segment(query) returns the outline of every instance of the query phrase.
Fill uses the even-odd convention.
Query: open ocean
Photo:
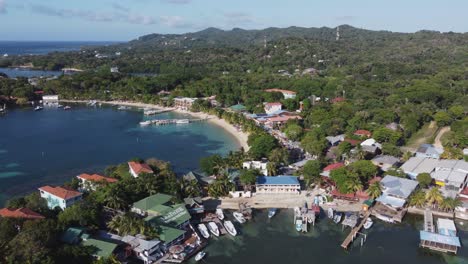
[[[80,50],[81,47],[86,46],[98,46],[114,44],[119,42],[101,41],[102,42],[91,41],[28,41],[0,41],[0,55],[6,54],[11,55],[18,55],[27,54],[38,55],[47,54],[53,52],[62,52]]]

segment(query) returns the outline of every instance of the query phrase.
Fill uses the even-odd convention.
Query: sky
[[[127,41],[150,33],[181,33],[198,31],[208,27],[215,27],[227,30],[232,28],[257,29],[272,27],[300,26],[305,27],[335,27],[339,25],[346,24],[361,28],[376,30],[387,30],[401,32],[414,32],[423,29],[441,31],[468,32],[468,0],[0,0],[0,40],[87,41]]]

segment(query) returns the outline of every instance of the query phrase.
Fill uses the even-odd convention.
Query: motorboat
[[[391,223],[395,223],[394,222],[393,218],[389,217],[385,215],[377,214],[376,217],[381,220],[385,222]]]
[[[195,261],[197,261],[197,262],[201,260],[205,257],[206,253],[207,252],[201,251],[198,253],[197,253],[195,257]]]
[[[216,213],[215,211],[217,217],[219,218],[217,219],[224,220],[225,217],[222,209],[220,208],[216,209]]]
[[[335,214],[333,218],[334,223],[338,224],[339,223],[340,223],[342,219],[343,213],[339,212],[335,212]]]
[[[237,235],[237,231],[234,225],[231,221],[227,220],[225,221],[224,222],[224,226],[226,230],[230,235],[235,236]]]
[[[198,225],[198,229],[203,237],[206,239],[207,239],[211,236],[210,235],[207,228],[205,224],[202,223]]]
[[[71,109],[71,107],[70,106],[66,106],[62,109],[67,110]]]
[[[268,211],[268,218],[271,218],[275,216],[277,211],[277,208],[270,208]]]
[[[220,235],[219,229],[216,223],[214,222],[209,222],[208,225],[208,229],[213,235],[218,236]]]
[[[246,220],[243,214],[239,212],[233,212],[233,215],[236,220],[240,223],[242,224],[246,222]]]
[[[176,120],[176,124],[186,124],[190,123],[189,119],[178,119],[180,120]]]
[[[327,214],[328,218],[333,219],[334,217],[334,210],[331,208],[330,207],[327,211]]]
[[[62,108],[64,106],[60,104],[59,105],[58,103],[57,108]]]
[[[149,121],[143,121],[139,123],[141,127],[142,126],[149,126],[151,123],[151,121],[147,120]]]
[[[120,106],[116,109],[121,110],[127,110],[131,108],[127,106],[126,106]]]
[[[43,107],[41,106],[36,106],[34,109],[34,111],[38,111],[43,110]]]
[[[302,219],[303,218],[299,217],[296,219],[295,226],[295,227],[298,232],[302,231],[303,223],[302,224]]]
[[[373,223],[372,219],[371,219],[369,216],[363,226],[365,229],[368,229],[372,227]]]

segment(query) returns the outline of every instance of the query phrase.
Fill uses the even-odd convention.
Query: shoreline
[[[216,116],[212,115],[202,112],[196,112],[186,111],[169,107],[159,106],[161,105],[150,104],[137,102],[119,101],[106,101],[94,100],[98,103],[110,105],[128,106],[133,107],[144,108],[148,108],[162,110],[171,110],[174,112],[181,114],[187,114],[200,119],[208,118],[208,122],[215,125],[220,127],[228,133],[233,136],[241,148],[242,147],[245,151],[249,151],[248,140],[248,135],[246,132],[240,131],[233,125],[229,123],[223,119],[221,119]],[[87,103],[91,100],[70,100],[62,99],[64,100],[59,100],[60,102],[69,103]]]

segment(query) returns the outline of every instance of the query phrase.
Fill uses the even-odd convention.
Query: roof
[[[354,146],[362,142],[363,141],[351,139],[349,138],[345,138],[344,141],[349,143]]]
[[[16,218],[35,219],[44,219],[45,217],[33,211],[28,208],[20,208],[16,209],[2,208],[4,209],[0,209],[0,215],[1,217],[10,218]]]
[[[399,198],[387,195],[387,194],[384,193],[375,200],[384,204],[390,205],[393,207],[398,208],[403,207],[406,202],[404,199]]]
[[[236,104],[236,105],[231,106],[228,108],[234,111],[245,111],[247,109],[244,105],[240,104]]]
[[[339,192],[337,189],[333,189],[331,192],[331,194],[332,196],[343,197],[350,199],[355,199],[355,193],[350,193],[348,194]]]
[[[139,163],[131,161],[129,162],[128,163],[129,167],[137,174],[144,173],[153,173],[153,170],[145,163]]]
[[[394,165],[398,163],[400,161],[399,158],[387,155],[378,155],[372,159],[372,161],[378,163]]]
[[[273,88],[271,89],[266,89],[265,92],[279,92],[285,94],[296,94],[296,92],[288,90]]]
[[[439,218],[437,220],[437,229],[439,234],[449,236],[456,236],[456,229],[454,221],[449,219]]]
[[[191,219],[191,216],[187,210],[184,204],[176,204],[168,206],[164,205],[157,205],[152,208],[148,209],[148,211],[151,215],[145,218],[145,221],[156,224],[163,224],[173,226],[178,226],[186,222]]]
[[[84,173],[77,176],[77,178],[80,178],[89,181],[99,182],[103,182],[104,181],[109,183],[113,183],[118,181],[117,179],[103,176],[96,174],[92,174],[92,175]]]
[[[405,199],[409,197],[414,190],[418,185],[418,182],[411,180],[403,178],[395,177],[396,176],[387,175],[380,182],[384,188],[384,194],[385,194],[398,197]]]
[[[279,102],[270,102],[265,104],[266,107],[277,106],[279,106],[283,105]]]
[[[156,206],[168,203],[173,197],[169,195],[158,193],[159,194],[152,195],[134,203],[132,207],[137,208],[144,211],[147,211]]]
[[[133,250],[137,252],[144,252],[145,250],[149,251],[157,246],[162,242],[158,240],[146,240],[140,237],[127,235],[122,238],[122,241],[132,246]]]
[[[439,155],[443,153],[443,149],[439,148],[436,148],[434,145],[430,144],[422,144],[417,150],[416,152],[428,155]]]
[[[256,184],[259,185],[299,185],[298,177],[294,176],[287,176],[281,175],[279,176],[258,176],[257,179]]]
[[[63,242],[70,244],[78,243],[80,238],[80,237],[83,233],[84,232],[82,228],[76,228],[70,227],[72,228],[68,228],[62,235],[60,240]]]
[[[68,189],[58,186],[59,187],[44,186],[42,187],[40,187],[39,190],[46,192],[62,199],[66,200],[77,197],[82,195],[83,194],[79,192],[74,190]]]
[[[165,226],[159,226],[158,230],[157,228],[159,234],[159,238],[167,244],[170,243],[175,240],[181,236],[185,234],[185,231],[178,229]]]
[[[422,173],[424,172],[429,173],[433,171],[437,164],[437,162],[435,159],[431,159],[419,157],[411,157],[410,159],[401,166],[401,168],[405,173],[409,173],[417,175],[417,174]]]
[[[340,142],[344,140],[345,136],[344,134],[340,134],[342,135],[332,136],[327,136],[326,138],[329,143],[333,145],[334,144],[338,142]]]
[[[267,118],[267,121],[272,122],[285,122],[291,119],[303,119],[299,116],[275,116],[277,117],[273,117]]]
[[[461,247],[461,244],[459,238],[455,236],[448,236],[430,232],[420,230],[420,238],[421,240],[433,242],[448,245],[459,247]]]
[[[346,165],[342,162],[338,163],[331,164],[327,166],[322,170],[324,171],[331,171],[345,166]]]
[[[118,244],[106,241],[91,238],[89,239],[81,241],[83,246],[87,246],[94,247],[95,251],[93,253],[93,255],[105,258],[107,258],[111,256],[116,248],[117,248]]]
[[[370,131],[366,130],[356,130],[354,133],[354,135],[363,136],[371,137],[372,135],[372,133]]]

